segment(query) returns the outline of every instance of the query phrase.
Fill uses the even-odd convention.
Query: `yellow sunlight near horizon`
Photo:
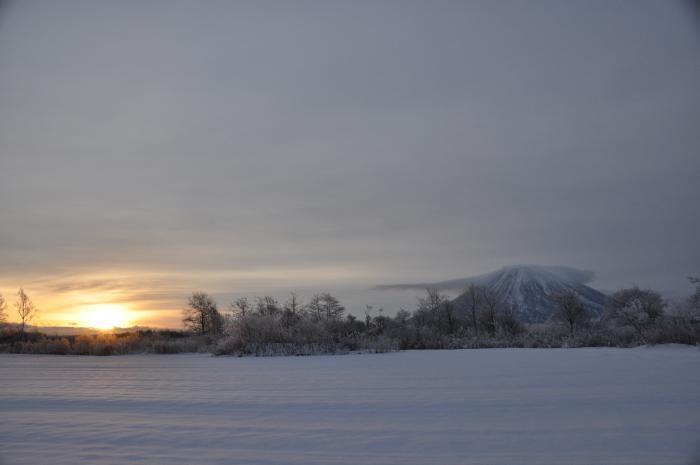
[[[119,304],[97,304],[87,306],[81,311],[78,318],[80,326],[84,326],[98,329],[107,330],[122,327],[127,327],[131,325],[130,316],[130,312],[126,306]]]

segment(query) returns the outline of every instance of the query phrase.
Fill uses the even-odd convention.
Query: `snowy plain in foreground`
[[[690,347],[671,346],[633,349],[516,349],[421,351],[368,355],[260,358],[213,357],[206,355],[150,355],[101,358],[17,355],[0,355],[0,464],[86,464],[416,464],[437,465],[460,464],[591,464],[693,464],[700,460],[700,350]]]

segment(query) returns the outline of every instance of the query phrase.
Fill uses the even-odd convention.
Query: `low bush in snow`
[[[85,355],[102,356],[153,353],[210,352],[214,342],[211,338],[170,331],[135,331],[137,332],[83,334],[75,336],[53,336],[34,333],[7,332],[0,334],[0,352],[32,354],[72,355]]]

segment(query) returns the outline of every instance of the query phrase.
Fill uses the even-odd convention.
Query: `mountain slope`
[[[572,268],[557,266],[517,265],[505,267],[490,273],[466,278],[433,283],[405,284],[377,286],[381,289],[402,289],[435,288],[441,290],[462,290],[471,283],[486,287],[494,292],[505,302],[515,308],[516,316],[520,321],[534,323],[546,321],[554,311],[554,303],[548,298],[551,294],[573,289],[577,293],[588,310],[595,316],[601,315],[604,308],[606,298],[604,294],[586,285],[592,279],[593,273]],[[453,301],[459,308],[466,308],[466,296],[462,294]]]

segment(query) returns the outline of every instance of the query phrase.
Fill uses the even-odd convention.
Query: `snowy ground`
[[[204,355],[151,355],[112,358],[0,355],[0,464],[17,464],[299,464],[495,464],[502,465],[525,464],[654,464],[697,464],[700,459],[700,350],[688,346],[628,349],[512,349],[448,351],[416,351],[391,354],[269,358],[216,358]]]

